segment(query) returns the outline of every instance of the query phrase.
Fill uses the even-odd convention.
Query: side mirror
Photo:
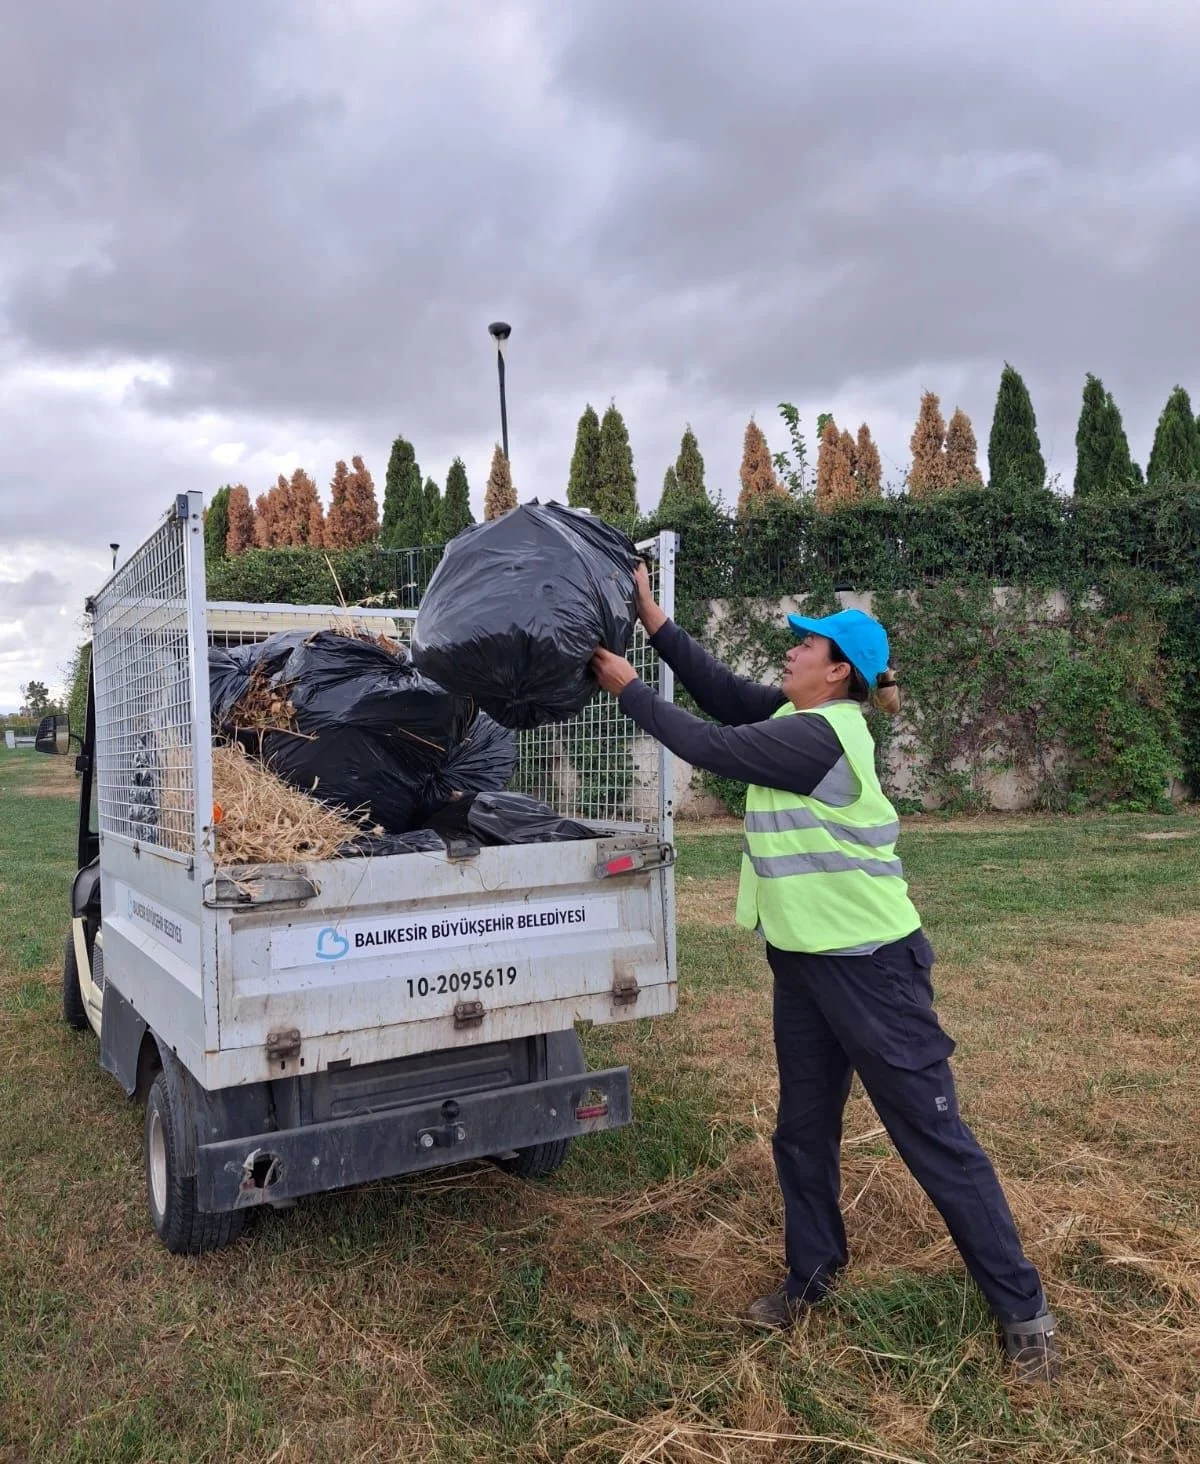
[[[39,724],[35,737],[35,750],[42,753],[54,755],[64,755],[69,751],[70,729],[68,716],[64,714],[52,714],[43,718]]]

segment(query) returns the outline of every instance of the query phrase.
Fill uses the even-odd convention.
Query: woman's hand
[[[635,610],[648,634],[654,634],[666,621],[667,617],[654,600],[651,588],[648,570],[644,561],[639,560],[634,576]]]
[[[638,679],[636,671],[629,661],[601,647],[594,654],[591,661],[591,669],[602,689],[614,696],[618,696],[629,684]]]

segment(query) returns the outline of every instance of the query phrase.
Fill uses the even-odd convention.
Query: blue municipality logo
[[[349,949],[349,940],[332,927],[325,927],[319,933],[316,945],[316,954],[319,959],[327,961],[335,961],[345,956]]]

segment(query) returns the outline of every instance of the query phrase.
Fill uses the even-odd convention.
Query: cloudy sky
[[[1122,408],[1135,454],[1144,462],[1158,411],[1176,380],[1200,392],[1200,298],[1193,282],[1200,231],[1200,10],[1189,0],[841,0],[835,5],[723,0],[206,0],[202,5],[0,0],[0,710],[15,708],[31,676],[60,686],[85,596],[104,577],[110,540],[132,547],[176,492],[243,480],[254,495],[299,464],[327,485],[335,459],[361,451],[381,484],[391,437],[402,431],[438,479],[461,452],[478,502],[499,420],[489,320],[510,319],[509,390],[513,472],[522,498],[562,496],[579,411],[615,399],[628,421],[643,504],[652,506],[686,421],[697,430],[711,488],[735,497],[742,431],[751,412],[782,448],[777,403],[796,401],[809,429],[818,410],[873,426],[890,479],[900,482],[921,389],[969,412],[984,443],[1000,367],[1010,359],[1030,384],[1050,470],[1071,481],[1075,417],[1085,370],[1100,373]]]

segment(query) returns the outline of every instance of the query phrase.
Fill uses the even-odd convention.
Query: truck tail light
[[[607,1098],[595,1102],[585,1103],[575,1109],[575,1121],[583,1121],[607,1116],[609,1109]]]

